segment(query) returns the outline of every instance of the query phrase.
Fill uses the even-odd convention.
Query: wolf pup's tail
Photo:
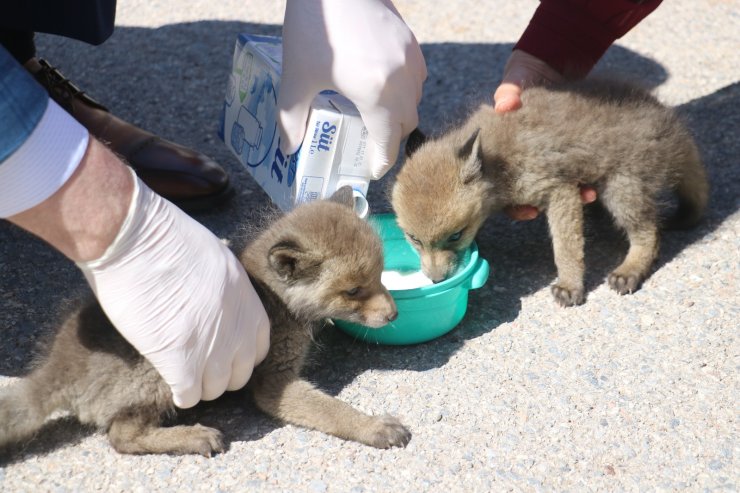
[[[691,145],[690,152],[682,162],[679,171],[679,179],[675,189],[678,199],[678,206],[673,217],[669,219],[666,225],[666,229],[687,229],[697,224],[705,212],[709,197],[709,186],[706,174],[698,150],[695,146]]]
[[[0,389],[0,449],[5,449],[9,446],[16,444],[32,437],[41,427],[52,410],[45,404],[45,400],[48,396],[34,394],[30,380],[27,376],[9,387]]]

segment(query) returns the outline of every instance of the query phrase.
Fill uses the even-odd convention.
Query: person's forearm
[[[520,49],[544,61],[567,78],[581,78],[586,76],[613,42],[625,34],[659,6],[662,0],[542,0],[525,31],[514,48]]]
[[[72,175],[60,189],[43,202],[25,211],[9,217],[9,221],[41,238],[76,263],[100,258],[115,238],[127,213],[133,189],[132,177],[127,169],[113,153],[97,140],[91,138],[83,158]]]
[[[133,188],[132,180],[127,169],[117,157],[101,143],[91,138],[85,128],[51,99],[33,77],[0,45],[0,216],[43,239],[66,256],[77,262],[90,260],[100,257],[116,236],[127,213]]]

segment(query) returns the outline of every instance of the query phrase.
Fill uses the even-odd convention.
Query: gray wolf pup
[[[669,189],[678,195],[678,208],[668,227],[690,227],[700,219],[708,200],[708,182],[694,140],[675,112],[644,91],[625,83],[600,80],[586,80],[553,87],[535,87],[523,91],[521,109],[497,115],[489,104],[482,105],[462,125],[433,140],[425,141],[418,134],[408,141],[419,147],[412,149],[391,190],[391,200],[399,224],[421,256],[422,270],[431,279],[439,282],[455,272],[459,252],[468,247],[488,216],[510,205],[531,204],[547,214],[558,278],[550,289],[557,302],[566,307],[584,302],[584,256],[583,211],[578,184],[591,184],[618,226],[626,232],[630,245],[626,258],[608,277],[608,284],[621,295],[637,290],[657,257],[659,241],[659,195]]]
[[[256,367],[248,385],[259,408],[279,420],[381,448],[406,445],[412,435],[397,419],[391,416],[369,416],[316,388],[299,376],[314,333],[327,318],[340,318],[379,328],[396,318],[397,312],[393,299],[381,283],[383,258],[381,241],[368,223],[356,217],[351,189],[347,186],[328,200],[310,203],[296,208],[267,227],[239,256],[258,292],[271,320],[271,345],[266,359]],[[54,339],[50,352],[33,372],[0,394],[0,446],[14,445],[36,433],[49,415],[57,410],[69,412],[81,421],[105,431],[113,447],[121,453],[136,454],[158,453],[210,455],[223,450],[222,434],[217,430],[199,425],[161,427],[162,418],[175,411],[170,389],[151,365],[114,329],[97,303],[92,301],[67,319]]]

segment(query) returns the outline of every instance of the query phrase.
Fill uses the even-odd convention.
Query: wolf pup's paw
[[[367,431],[366,440],[362,440],[365,444],[378,448],[385,449],[393,447],[405,447],[409,442],[411,438],[411,433],[398,419],[390,415],[385,415],[374,417],[371,426]]]
[[[177,452],[181,454],[199,454],[210,458],[213,454],[222,452],[224,451],[223,436],[219,430],[198,424],[187,428],[187,434],[178,448]]]
[[[583,288],[570,288],[558,283],[551,286],[551,292],[555,300],[562,306],[567,307],[581,304],[585,301]]]
[[[631,294],[640,288],[643,278],[643,276],[637,273],[631,272],[622,273],[614,270],[608,277],[608,283],[610,287],[622,295],[627,294]]]

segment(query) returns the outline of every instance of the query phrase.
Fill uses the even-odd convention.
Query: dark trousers
[[[95,45],[101,44],[112,34],[115,20],[116,0],[3,0],[0,10],[0,42],[21,64],[35,56],[34,32],[39,32],[59,35],[83,41]]]

